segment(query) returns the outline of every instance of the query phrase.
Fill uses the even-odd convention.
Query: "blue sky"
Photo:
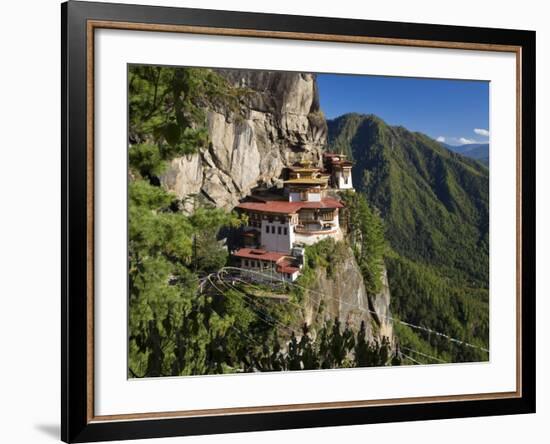
[[[317,74],[319,88],[321,107],[328,119],[351,112],[377,115],[391,125],[401,125],[412,131],[422,132],[433,138],[452,145],[489,142],[489,83],[484,81],[472,81],[373,76],[363,76],[332,74]]]

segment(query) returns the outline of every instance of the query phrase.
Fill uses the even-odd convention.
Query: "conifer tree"
[[[365,367],[369,365],[368,359],[369,357],[369,348],[368,344],[366,340],[366,327],[365,322],[366,321],[362,320],[359,330],[357,334],[357,338],[354,349],[354,360],[355,366],[360,367]]]
[[[277,329],[274,329],[273,332],[273,341],[272,339],[273,347],[272,345],[273,350],[270,356],[270,364],[272,369],[276,371],[286,370],[286,365],[279,341]]]
[[[307,370],[318,369],[319,367],[319,357],[314,343],[309,335],[309,328],[307,324],[308,323],[304,323],[302,329],[302,335],[301,339],[299,343],[300,352],[302,360],[302,368]]]
[[[292,331],[290,340],[288,345],[287,364],[287,368],[290,370],[300,370],[302,369],[301,365],[301,361],[300,348],[296,337],[294,331]]]
[[[382,284],[382,274],[384,267],[384,256],[387,247],[384,235],[384,225],[377,211],[370,207],[365,197],[362,193],[353,193],[347,192],[342,195],[346,205],[346,211],[348,215],[348,229],[357,261],[362,273],[365,283],[368,292],[374,294],[380,291]]]

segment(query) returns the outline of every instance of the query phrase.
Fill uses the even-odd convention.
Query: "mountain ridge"
[[[440,142],[443,146],[449,150],[473,159],[477,160],[486,166],[490,165],[489,164],[489,143],[478,143],[466,144],[455,146]]]
[[[482,243],[484,255],[488,255],[488,170],[477,162],[445,149],[437,142],[422,133],[411,132],[402,127],[390,126],[377,116],[352,113],[327,121],[329,149],[347,154],[354,162],[354,184],[381,213],[387,224],[389,240],[395,250],[414,260],[422,260],[429,263],[443,261],[450,268],[461,267],[469,254],[458,253],[455,260],[445,260],[445,256],[458,247],[463,247],[466,238],[470,250],[476,250]],[[486,280],[488,269],[476,277],[481,280]],[[479,267],[475,266],[467,269],[469,276]]]
[[[358,193],[364,193],[370,205],[378,210],[383,219],[390,248],[386,258],[391,295],[391,309],[395,317],[476,344],[479,348],[458,348],[438,337],[413,330],[398,323],[394,324],[400,345],[426,353],[448,362],[486,360],[488,356],[482,349],[488,347],[489,257],[489,170],[479,162],[449,150],[425,134],[409,131],[403,127],[390,126],[376,115],[350,113],[327,121],[329,150],[346,154],[354,161],[353,171],[354,185]]]

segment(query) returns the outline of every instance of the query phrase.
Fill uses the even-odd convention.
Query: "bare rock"
[[[174,159],[161,180],[165,188],[174,192],[181,200],[191,194],[201,193],[220,208],[231,209],[254,188],[260,184],[271,186],[279,186],[284,168],[300,160],[307,160],[321,166],[323,148],[326,143],[327,133],[326,122],[320,110],[316,80],[313,74],[241,70],[218,70],[217,72],[235,86],[246,88],[249,92],[243,100],[240,115],[219,105],[212,105],[207,111],[207,124],[210,140],[210,147],[201,150],[198,154]]]
[[[386,336],[394,346],[394,337],[391,319],[390,304],[390,293],[385,269],[382,278],[383,282],[381,291],[375,295],[369,295],[366,290],[361,272],[351,249],[349,247],[347,256],[337,266],[337,272],[330,275],[326,267],[316,267],[313,287],[306,291],[303,321],[312,326],[321,326],[325,321],[339,318],[343,326],[347,324],[356,331],[360,328],[361,322],[365,322],[367,333],[367,340],[380,342]]]

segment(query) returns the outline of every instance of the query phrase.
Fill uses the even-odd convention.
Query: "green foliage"
[[[345,154],[350,160],[354,160],[354,153],[352,147],[351,140],[353,140],[363,119],[362,115],[354,113],[350,113],[333,120],[328,120],[327,122],[329,133],[329,148],[334,152]]]
[[[211,70],[191,68],[187,69],[140,66],[130,66],[129,71],[129,159],[130,175],[128,207],[129,219],[129,375],[135,377],[219,373],[241,367],[248,352],[238,331],[247,331],[255,315],[236,294],[210,296],[198,295],[199,277],[216,270],[227,263],[228,252],[218,241],[221,228],[236,227],[243,221],[237,215],[206,207],[194,198],[194,212],[190,215],[179,213],[181,203],[160,187],[158,177],[164,172],[169,161],[175,157],[194,152],[208,143],[208,134],[204,127],[206,103],[210,106],[222,105],[226,108],[238,110],[239,92]]]
[[[190,217],[172,210],[175,198],[159,187],[142,180],[136,180],[129,183],[129,299],[130,360],[129,371],[132,376],[154,376],[210,373],[221,369],[218,362],[215,366],[207,357],[211,341],[225,334],[235,318],[218,316],[213,300],[197,296],[198,273],[206,273],[227,261],[227,251],[218,244],[217,235],[220,228],[238,224],[240,219],[235,215],[225,213],[221,210],[200,208]],[[193,239],[200,239],[198,249]],[[239,316],[237,320],[242,321],[246,316]]]
[[[303,324],[300,338],[292,331],[286,345],[286,354],[281,347],[279,337],[276,332],[270,338],[266,338],[263,348],[259,350],[257,355],[251,355],[250,360],[255,363],[254,367],[246,370],[250,371],[312,370],[323,369],[394,365],[400,364],[400,358],[391,352],[388,338],[383,338],[382,343],[365,341],[365,328],[356,334],[347,324],[342,330],[340,321],[336,319],[324,323],[314,340],[307,324]],[[360,350],[355,344],[360,343]],[[361,355],[363,349],[367,351]]]
[[[129,249],[130,257],[147,257],[153,255],[163,256],[170,259],[179,260],[184,263],[189,260],[191,253],[191,235],[193,231],[193,227],[187,218],[168,210],[173,198],[161,188],[153,186],[141,180],[129,182]]]
[[[489,298],[488,289],[459,286],[449,279],[438,274],[437,268],[419,264],[397,255],[387,257],[388,273],[392,294],[392,312],[402,319],[410,323],[427,327],[432,330],[441,332],[482,348],[488,348],[489,328]],[[488,353],[481,350],[454,343],[440,336],[394,323],[399,326],[397,332],[401,345],[438,357],[448,362],[483,361],[488,360]]]
[[[410,132],[401,127],[391,127],[374,115],[348,114],[328,122],[330,147],[334,151],[346,153],[354,160],[353,174],[358,192],[354,199],[345,197],[351,210],[350,225],[357,226],[366,216],[356,217],[354,222],[354,200],[360,200],[363,194],[372,208],[379,211],[385,225],[385,235],[392,250],[386,250],[386,257],[393,315],[400,319],[438,331],[482,347],[488,347],[488,306],[489,246],[488,219],[489,211],[489,171],[477,162],[451,152],[423,134]],[[444,338],[394,323],[394,327],[401,344],[449,362],[478,361],[489,359],[487,353],[480,350],[455,344]]]
[[[391,347],[388,338],[384,337],[380,343],[376,342],[372,343],[366,340],[366,326],[364,321],[362,321],[359,332],[357,334],[357,339],[354,346],[354,362],[356,367],[375,366],[382,366],[390,364],[393,365],[400,365],[400,359],[398,355],[392,356]]]
[[[332,277],[339,266],[347,256],[348,246],[343,242],[338,242],[331,238],[327,238],[312,245],[306,247],[305,254],[306,264],[307,268],[314,269],[318,267],[323,267],[327,269],[327,276]]]
[[[210,69],[200,68],[181,68],[139,65],[130,65],[128,73],[130,132],[130,139],[139,141],[153,137],[174,146],[185,140],[185,132],[189,133],[193,126],[205,122],[206,115],[205,111],[207,103],[212,105],[216,103],[236,108],[239,98],[238,89],[233,88],[225,79]]]
[[[151,179],[162,174],[168,161],[175,157],[195,153],[209,143],[206,125],[206,105],[214,106],[219,103],[237,112],[242,90],[233,87],[222,77],[210,69],[196,68],[177,68],[139,65],[130,65],[128,73],[129,85],[129,163],[131,171],[143,177]]]
[[[158,145],[147,143],[132,145],[129,150],[128,158],[130,167],[133,171],[138,173],[142,177],[151,177],[160,176],[165,170],[167,166],[167,162],[162,158]]]
[[[382,275],[384,268],[384,254],[386,250],[386,243],[384,235],[384,225],[379,215],[368,204],[363,194],[350,192],[345,192],[342,196],[347,214],[348,232],[350,236],[350,242],[353,247],[356,259],[362,273],[367,291],[372,294],[376,294],[381,290],[382,284]]]
[[[379,210],[386,226],[386,236],[395,252],[413,260],[433,264],[445,269],[445,274],[473,285],[486,288],[488,284],[488,170],[477,162],[446,150],[437,142],[419,133],[412,133],[401,127],[391,127],[375,116],[370,115],[348,114],[328,122],[331,149],[351,153],[354,160],[353,173],[358,190],[364,193],[370,205]]]
[[[128,192],[129,236],[128,252],[129,284],[129,376],[146,377],[214,374],[232,372],[271,371],[344,367],[388,363],[388,354],[374,343],[369,349],[372,353],[360,361],[354,358],[355,334],[347,324],[343,329],[337,319],[324,325],[316,337],[305,324],[299,335],[286,326],[296,325],[297,313],[291,304],[282,304],[252,295],[245,286],[211,286],[207,292],[199,292],[200,283],[228,263],[228,251],[219,241],[220,231],[240,226],[244,219],[232,213],[209,207],[195,195],[183,204],[160,186],[160,178],[173,158],[198,151],[209,143],[206,128],[206,109],[220,107],[239,116],[242,97],[247,91],[234,87],[212,70],[193,68],[172,68],[132,65],[129,69],[129,188]],[[313,279],[313,269],[324,266],[330,276],[337,272],[338,266],[348,253],[346,243],[327,240],[307,249],[308,264],[301,280]],[[179,211],[192,206],[190,214]]]
[[[325,332],[321,332],[321,336],[323,336],[325,340],[321,343],[326,346],[323,349],[323,368],[346,367],[351,367],[351,361],[348,357],[348,355],[353,348],[355,344],[353,333],[347,324],[343,332],[341,332],[341,325],[339,319],[336,318],[330,330],[330,334],[327,336]]]
[[[289,293],[292,300],[299,303],[303,301],[308,288],[314,286],[316,279],[316,275],[315,270],[320,267],[324,268],[329,278],[333,277],[344,260],[348,255],[348,245],[344,242],[337,242],[330,237],[310,246],[306,246],[305,253],[305,264],[296,282],[297,286],[289,288]]]
[[[226,213],[221,210],[207,209],[203,207],[198,207],[191,216],[190,214],[189,220],[193,226],[201,228],[194,235],[193,241],[194,253],[193,269],[196,271],[209,272],[213,272],[218,270],[226,264],[228,259],[226,250],[220,244],[217,238],[217,235],[221,227],[228,228],[237,228],[243,222],[243,218],[234,213]]]

